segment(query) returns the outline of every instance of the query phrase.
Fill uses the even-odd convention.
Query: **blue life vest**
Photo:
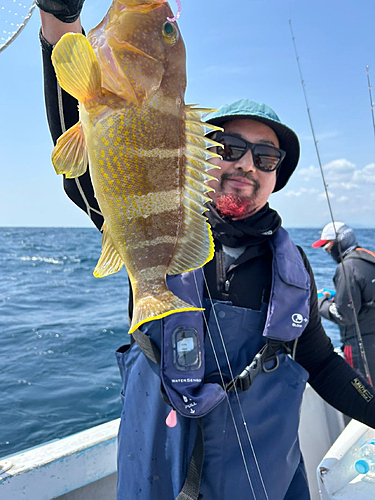
[[[299,252],[284,229],[280,229],[270,240],[273,257],[272,285],[269,305],[264,303],[260,311],[237,307],[226,302],[203,300],[203,288],[200,278],[201,270],[170,278],[168,282],[169,288],[184,299],[205,307],[206,328],[203,328],[203,317],[201,313],[181,313],[147,324],[145,331],[162,353],[160,366],[149,360],[135,343],[116,353],[123,381],[123,407],[119,432],[118,471],[118,500],[149,500],[153,499],[174,500],[180,492],[185,480],[197,433],[197,417],[203,417],[205,453],[200,490],[204,500],[231,500],[234,495],[237,500],[308,500],[309,496],[298,440],[299,411],[303,392],[308,375],[306,371],[284,352],[277,353],[277,367],[264,365],[248,391],[225,392],[222,386],[222,376],[227,383],[244,370],[269,339],[289,342],[299,337],[308,322],[309,304],[309,277]],[[160,394],[161,379],[168,398],[179,413],[177,426],[171,428],[164,423],[171,409]],[[220,366],[220,376],[216,359]]]

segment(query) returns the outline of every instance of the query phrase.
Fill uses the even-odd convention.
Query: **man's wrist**
[[[43,39],[41,37],[41,42],[44,41],[52,46],[54,46],[65,33],[71,32],[78,33],[82,33],[82,28],[81,23],[79,18],[73,23],[64,23],[52,15],[43,11],[40,11],[42,26],[41,34]],[[41,47],[43,48],[43,42]]]
[[[83,6],[84,0],[36,0],[36,4],[39,8],[41,12],[52,15],[59,21],[63,23],[70,24],[74,23],[78,20]]]

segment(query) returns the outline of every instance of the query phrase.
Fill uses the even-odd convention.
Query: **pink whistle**
[[[172,409],[168,415],[166,419],[166,425],[171,428],[175,427],[177,424],[177,416],[176,411]]]

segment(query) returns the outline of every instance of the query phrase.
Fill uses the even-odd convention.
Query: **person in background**
[[[366,357],[372,382],[375,383],[375,253],[359,246],[353,229],[343,222],[330,222],[323,228],[320,239],[312,244],[312,248],[323,248],[338,264],[333,280],[335,288],[335,293],[324,289],[318,291],[319,312],[322,317],[339,325],[343,353],[347,362],[365,377],[365,372],[363,358],[360,351],[356,323],[356,318]]]
[[[119,348],[117,357],[123,382],[122,395],[123,406],[118,441],[118,477],[117,500],[214,500],[308,500],[310,496],[298,439],[300,406],[307,378],[317,392],[335,408],[375,428],[375,390],[336,353],[322,326],[318,310],[317,293],[312,270],[302,249],[295,246],[281,222],[281,216],[267,204],[270,194],[284,188],[299,162],[299,142],[295,133],[283,123],[269,106],[246,99],[219,108],[207,121],[224,129],[210,135],[214,151],[222,156],[210,160],[213,165],[211,185],[215,190],[206,215],[211,226],[215,244],[215,257],[200,270],[171,277],[168,284],[173,292],[205,305],[205,326],[202,313],[177,313],[149,323],[132,334],[132,343]],[[42,20],[41,36],[47,116],[54,143],[64,130],[78,121],[77,102],[58,87],[51,62],[52,47],[65,32],[81,30],[79,15],[82,2],[37,0]],[[77,179],[64,179],[64,187],[69,197],[88,214],[100,230],[103,220],[92,189],[89,173]],[[130,298],[129,311],[131,316],[132,302]]]

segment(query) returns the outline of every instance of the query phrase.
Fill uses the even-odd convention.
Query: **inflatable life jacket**
[[[219,404],[225,397],[226,391],[231,389],[236,382],[243,388],[249,388],[254,378],[264,367],[264,363],[273,359],[277,362],[276,352],[300,336],[308,323],[310,292],[310,279],[298,250],[284,229],[280,228],[270,239],[270,244],[273,255],[272,283],[266,321],[262,335],[268,340],[249,365],[245,366],[243,371],[225,387],[215,384],[204,382],[205,368],[204,341],[205,334],[204,315],[201,311],[176,313],[146,325],[132,336],[145,354],[153,361],[161,365],[160,375],[167,399],[173,408],[183,416],[195,418],[203,417]],[[194,271],[174,276],[169,276],[167,282],[171,291],[187,302],[201,309],[203,302],[203,271],[199,269]]]

